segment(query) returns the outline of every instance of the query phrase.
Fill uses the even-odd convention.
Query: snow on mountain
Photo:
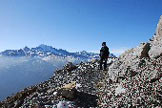
[[[95,58],[99,58],[99,55],[96,53],[91,53],[84,51],[72,53],[62,49],[57,49],[50,46],[44,45],[42,44],[37,47],[33,48],[28,48],[27,46],[22,49],[14,50],[6,50],[0,53],[0,100],[1,100],[10,95],[13,93],[15,93],[28,86],[38,83],[47,79],[52,75],[54,71],[60,69],[66,64],[69,62],[76,64],[80,63],[82,61],[88,61]]]
[[[0,55],[5,56],[20,57],[24,56],[37,57],[45,57],[53,55],[63,57],[71,56],[75,58],[78,58],[84,60],[95,58],[99,58],[99,57],[98,53],[87,52],[83,50],[84,51],[78,52],[74,52],[74,53],[66,51],[67,50],[53,48],[52,46],[48,46],[43,44],[39,45],[38,47],[32,48],[28,48],[27,46],[22,49],[16,50],[6,50],[0,53]],[[110,54],[111,57],[117,57],[113,54]]]
[[[48,46],[43,44],[39,45],[38,47],[32,48],[31,49],[27,47],[26,47],[22,49],[16,50],[6,50],[0,53],[0,55],[5,56],[20,57],[24,56],[39,57],[44,57],[52,55],[60,56],[64,57],[71,56],[75,58],[85,59],[89,59],[95,57],[96,57],[99,55],[95,53],[91,53],[84,51],[73,53],[66,51],[67,50],[53,48],[52,46]]]

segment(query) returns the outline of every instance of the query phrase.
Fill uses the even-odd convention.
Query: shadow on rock
[[[97,107],[97,101],[98,97],[95,95],[88,94],[83,92],[78,92],[77,94],[77,98],[75,102],[77,106],[78,107],[82,107],[86,108],[93,107]]]

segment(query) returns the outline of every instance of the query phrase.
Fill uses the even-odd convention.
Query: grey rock
[[[69,100],[74,100],[76,98],[77,94],[77,90],[75,89],[70,89],[72,90],[66,89],[60,89],[58,92],[58,96],[61,96]]]
[[[149,54],[148,53],[150,49],[150,43],[145,43],[147,44],[144,44],[140,57],[141,58],[145,57],[149,57]]]
[[[162,47],[161,49],[162,45],[162,17],[161,15],[159,22],[157,26],[156,33],[153,38],[153,41],[151,41],[151,48],[149,52],[149,56],[152,58],[156,58],[162,54]]]

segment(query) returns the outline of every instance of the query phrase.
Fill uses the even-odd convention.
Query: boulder
[[[118,86],[115,90],[115,94],[116,96],[126,92],[126,89],[124,88],[120,85],[118,85]]]
[[[150,49],[150,43],[145,43],[142,49],[141,53],[140,58],[147,57],[149,58],[149,54],[148,53]]]
[[[156,82],[157,81],[161,79],[162,77],[162,72],[155,72],[151,74],[150,83]]]
[[[150,59],[151,58],[157,58],[162,55],[162,45],[158,45],[156,46],[152,46],[149,52]]]
[[[61,88],[65,89],[69,89],[70,90],[76,87],[76,82],[74,81],[68,84],[66,84]]]
[[[71,71],[76,69],[78,67],[74,65],[74,64],[70,62],[65,66],[65,70],[69,71],[67,72],[71,72]]]
[[[58,90],[57,95],[60,96],[61,96],[69,100],[72,100],[76,98],[77,91],[76,88],[76,82],[74,81],[68,84],[65,84],[62,88]]]
[[[72,100],[76,99],[77,94],[77,90],[74,88],[72,89],[62,89],[58,90],[58,94],[57,92],[58,96],[61,96],[66,99],[71,101]]]
[[[132,70],[130,72],[130,77],[132,77],[138,74],[139,73]]]
[[[98,88],[100,88],[104,86],[104,82],[98,82],[96,86]]]

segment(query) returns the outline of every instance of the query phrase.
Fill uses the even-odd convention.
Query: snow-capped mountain
[[[27,56],[32,57],[45,57],[53,55],[56,56],[65,57],[70,56],[76,58],[80,58],[78,59],[85,60],[95,58],[99,58],[99,54],[97,53],[88,52],[83,50],[84,51],[78,52],[71,52],[65,51],[67,50],[53,48],[52,46],[48,46],[43,44],[39,45],[38,47],[32,48],[28,48],[27,46],[22,49],[16,50],[6,50],[0,53],[0,55],[4,56],[19,57]],[[115,55],[111,53],[110,56],[111,57],[116,57]]]
[[[71,56],[75,58],[83,59],[85,59],[83,60],[92,58],[96,57],[94,58],[98,57],[98,54],[96,53],[89,53],[85,51],[79,52],[74,53],[66,51],[67,50],[53,48],[52,46],[48,46],[43,44],[39,45],[38,47],[32,48],[25,47],[25,48],[17,50],[6,50],[0,53],[0,55],[5,56],[20,57],[24,56],[37,57],[45,57],[53,55],[57,56],[68,57],[66,56]]]

